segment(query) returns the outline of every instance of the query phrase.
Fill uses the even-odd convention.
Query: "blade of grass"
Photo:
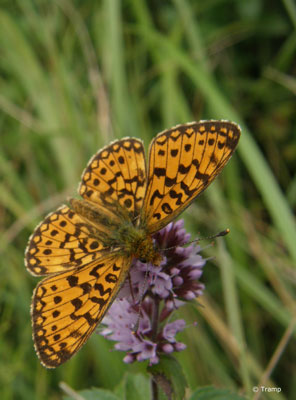
[[[116,127],[115,131],[118,132],[118,127],[120,127],[121,132],[121,136],[129,135],[133,132],[137,131],[136,126],[136,122],[134,119],[134,114],[129,100],[127,83],[128,81],[126,74],[125,63],[125,51],[123,37],[123,32],[121,12],[121,2],[118,0],[105,0],[103,5],[105,18],[105,34],[103,46],[104,46],[105,72],[111,85],[113,110],[113,117],[116,122]]]
[[[282,0],[283,3],[286,8],[288,15],[289,15],[292,22],[294,26],[295,31],[296,29],[296,9],[295,2],[294,2],[291,0]]]
[[[223,291],[225,300],[225,304],[230,327],[237,341],[239,348],[239,362],[241,371],[241,375],[244,383],[244,387],[249,395],[251,392],[251,384],[247,362],[246,357],[246,351],[245,353],[246,346],[242,321],[242,317],[239,304],[236,283],[234,267],[233,263],[223,244],[223,239],[221,240],[217,240],[219,253],[218,257],[222,275],[222,282],[224,289]]]

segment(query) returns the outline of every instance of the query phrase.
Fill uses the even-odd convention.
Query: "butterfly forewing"
[[[115,141],[98,152],[90,161],[82,176],[82,181],[79,188],[80,195],[87,200],[107,206],[111,208],[118,204],[133,216],[137,216],[142,206],[146,185],[146,176],[145,155],[142,141],[134,138],[126,138]]]
[[[149,154],[149,163],[147,187],[142,214],[143,221],[147,224],[149,233],[158,231],[176,217],[208,186],[224,167],[236,148],[240,135],[240,129],[236,124],[225,121],[206,121],[202,122],[181,125],[161,133],[151,142]]]

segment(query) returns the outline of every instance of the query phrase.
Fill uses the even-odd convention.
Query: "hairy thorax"
[[[136,257],[137,258],[144,262],[150,262],[155,265],[159,265],[162,259],[162,257],[159,252],[156,248],[151,237],[146,230],[140,227],[136,227],[129,223],[127,223],[120,227],[117,235],[118,239],[118,243],[122,243],[127,255]]]
[[[131,218],[119,207],[115,210],[105,208],[85,200],[70,199],[71,207],[77,214],[85,220],[86,224],[90,224],[94,230],[93,235],[104,244],[104,247],[108,248],[112,251],[119,251],[128,257],[134,257],[144,262],[150,262],[155,265],[159,265],[162,259],[162,257],[158,249],[156,249],[152,238],[145,228],[141,227],[140,220],[135,225]]]

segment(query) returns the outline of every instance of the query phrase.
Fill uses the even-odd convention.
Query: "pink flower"
[[[160,266],[155,266],[150,263],[145,264],[135,259],[130,272],[130,278],[133,294],[131,294],[129,281],[125,284],[102,322],[105,328],[98,333],[116,342],[114,349],[127,352],[123,362],[130,363],[136,361],[149,360],[150,364],[158,363],[161,354],[184,350],[186,346],[174,337],[185,328],[185,321],[181,319],[170,322],[166,321],[174,311],[186,302],[200,296],[204,289],[204,285],[198,281],[202,274],[203,267],[206,262],[199,253],[201,248],[197,245],[192,245],[185,248],[181,246],[190,240],[190,235],[185,232],[183,219],[175,223],[171,223],[154,235],[155,245],[163,254],[163,259]]]

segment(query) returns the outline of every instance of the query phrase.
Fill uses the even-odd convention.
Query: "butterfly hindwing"
[[[65,272],[48,277],[39,283],[34,292],[32,304],[32,313],[33,335],[36,351],[43,365],[49,368],[57,367],[72,357],[86,341],[103,317],[116,296],[126,277],[132,260],[113,253],[111,256],[106,256],[74,271]]]
[[[75,268],[88,263],[100,257],[100,253],[104,248],[101,242],[97,239],[98,233],[97,229],[72,210],[67,206],[62,206],[56,211],[48,215],[37,227],[30,238],[25,254],[25,260],[26,266],[30,273],[34,275],[46,275],[53,274]]]

